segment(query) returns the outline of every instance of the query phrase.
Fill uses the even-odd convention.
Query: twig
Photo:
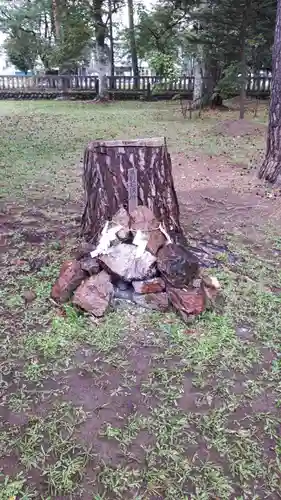
[[[215,203],[220,204],[218,203],[225,205],[225,202],[221,200],[217,200],[213,198],[207,196],[201,195],[200,196],[201,198],[212,203]]]

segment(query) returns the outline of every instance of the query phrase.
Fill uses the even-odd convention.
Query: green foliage
[[[55,45],[52,56],[52,65],[64,68],[73,67],[76,63],[87,55],[92,35],[92,29],[86,12],[80,7],[70,5],[67,9],[63,9],[60,13],[60,25],[61,31],[60,36]]]
[[[203,8],[194,13],[194,17],[196,20],[196,31],[197,41],[204,44],[206,53],[209,53],[207,58],[219,61],[222,72],[230,65],[240,62],[242,54],[245,50],[246,60],[246,65],[253,70],[265,67],[269,67],[269,61],[271,58],[271,49],[273,41],[273,27],[275,22],[276,0],[242,0],[238,3],[231,0],[215,0],[212,2],[204,4]]]
[[[45,69],[56,67],[63,69],[73,67],[84,58],[92,36],[89,13],[81,2],[73,2],[67,0],[58,8],[56,21],[60,32],[58,37],[56,32],[52,2],[48,0],[23,0],[8,5],[2,0],[0,4],[0,27],[8,36],[6,47],[8,58],[20,69],[24,71],[33,68],[36,60],[41,60]]]
[[[182,20],[182,13],[177,11],[171,6],[165,5],[164,7],[159,1],[151,11],[141,5],[138,9],[138,22],[135,27],[135,34],[138,56],[141,59],[148,59],[154,62],[154,58],[160,61],[160,55],[173,56],[174,63],[178,60],[180,41],[179,30],[179,26]],[[128,29],[124,29],[121,34],[123,39],[123,49],[126,54],[129,50],[129,36]],[[156,62],[157,68],[160,65]]]
[[[17,35],[9,35],[5,42],[4,47],[6,51],[7,56],[10,62],[17,68],[25,73],[33,69],[35,65],[38,52],[36,37],[32,33],[28,33],[23,31],[19,31]]]
[[[176,73],[175,61],[172,55],[157,52],[153,54],[152,54],[149,59],[151,67],[155,72],[157,76],[160,76],[170,78],[170,79],[175,77]]]
[[[219,81],[217,87],[220,91],[222,99],[226,99],[232,97],[238,94],[240,89],[239,67],[237,64],[233,63],[226,68],[223,76]]]

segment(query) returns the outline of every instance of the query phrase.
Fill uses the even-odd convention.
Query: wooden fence
[[[0,93],[37,93],[42,94],[66,92],[75,94],[79,93],[92,94],[97,95],[99,88],[99,81],[97,76],[79,76],[75,75],[67,76],[55,76],[0,76]],[[107,77],[107,86],[110,92],[117,94],[122,94],[123,99],[132,94],[136,95],[143,94],[148,96],[153,93],[156,94],[162,94],[173,95],[177,93],[181,93],[188,96],[192,94],[194,86],[194,78],[184,75],[173,80],[166,78],[161,78],[153,76],[142,76],[137,78],[130,76],[121,76]],[[266,96],[270,94],[271,78],[259,77],[250,77],[247,82],[246,90],[248,95],[257,96]]]

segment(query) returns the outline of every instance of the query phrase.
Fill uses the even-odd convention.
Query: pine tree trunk
[[[82,220],[82,233],[87,241],[96,242],[106,221],[111,219],[121,206],[129,210],[132,202],[132,185],[130,179],[135,176],[135,205],[143,205],[148,206],[159,220],[163,222],[168,232],[180,235],[182,234],[179,218],[179,207],[173,181],[171,159],[167,149],[165,138],[158,138],[154,139],[143,139],[127,141],[92,141],[85,150],[83,180],[86,204]]]
[[[241,54],[240,66],[241,68],[240,94],[239,111],[239,118],[244,120],[245,112],[246,91],[247,73],[246,48],[246,37],[247,15],[247,11],[248,3],[246,5],[245,15],[242,21],[242,25],[240,34]]]
[[[56,42],[58,42],[60,38],[60,25],[58,9],[58,5],[57,0],[52,0],[52,13],[54,22],[55,38]]]
[[[106,26],[103,20],[102,14],[103,14],[102,7],[103,9],[103,0],[96,0],[94,3],[94,10],[93,15],[95,28],[96,46],[96,69],[98,74],[99,82],[99,94],[98,99],[104,97],[107,93],[107,81],[108,59],[105,42],[106,32]]]
[[[194,66],[194,82],[193,97],[193,101],[195,105],[199,105],[201,100],[203,96],[203,65],[202,60],[201,60],[198,55],[198,59],[196,59]]]
[[[96,50],[96,58],[97,70],[99,82],[99,92],[98,99],[102,99],[103,98],[107,95],[108,90],[107,85],[107,75],[108,63],[106,51],[104,46],[99,46],[97,43]]]
[[[137,50],[135,34],[134,15],[134,9],[133,0],[128,0],[128,5],[129,25],[129,29],[130,45],[132,64],[133,74],[136,79],[139,75],[138,63]],[[136,84],[134,84],[134,87],[136,87]]]
[[[274,184],[278,180],[281,178],[281,0],[278,0],[277,5],[275,32],[272,67],[272,78],[271,99],[269,115],[269,120],[266,155],[259,172],[259,177],[268,181]]]
[[[110,51],[110,59],[111,73],[110,71],[111,77],[111,89],[114,88],[115,65],[114,50],[114,44],[113,27],[113,23],[112,4],[112,0],[108,0],[109,21],[109,31]]]

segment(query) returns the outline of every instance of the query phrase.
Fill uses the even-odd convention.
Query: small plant
[[[11,476],[6,476],[0,472],[0,481],[1,485],[0,492],[0,500],[17,500],[18,497],[22,500],[26,500],[35,499],[35,495],[30,492],[26,489],[26,480],[21,472],[14,478],[9,477]]]

